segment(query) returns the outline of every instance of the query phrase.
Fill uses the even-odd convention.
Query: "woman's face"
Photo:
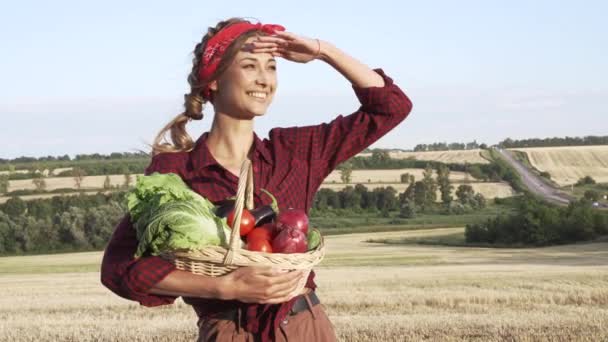
[[[264,115],[273,98],[277,86],[276,67],[276,61],[270,53],[252,53],[248,51],[248,44],[254,41],[256,36],[248,38],[241,50],[237,53],[231,64],[215,83],[210,84],[210,89],[215,90],[214,99],[214,107],[216,112],[221,112],[240,119],[250,119],[254,117]]]

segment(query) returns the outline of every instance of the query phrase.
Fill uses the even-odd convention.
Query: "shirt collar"
[[[194,149],[190,152],[193,167],[196,170],[212,165],[219,164],[210,152],[206,143],[208,136],[208,132],[204,132],[195,143]],[[252,146],[252,153],[256,153],[269,164],[272,164],[271,154],[265,143],[259,138],[255,132],[253,132],[254,136],[254,142]]]

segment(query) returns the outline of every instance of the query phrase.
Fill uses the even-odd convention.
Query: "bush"
[[[454,201],[452,202],[451,202],[448,208],[448,210],[449,214],[460,215],[465,214],[470,211],[470,206],[463,204],[459,202]]]
[[[416,211],[415,204],[412,202],[406,200],[403,204],[400,209],[399,217],[402,218],[414,218],[416,215]]]
[[[11,197],[9,200],[2,205],[1,210],[5,212],[8,215],[13,218],[17,217],[25,213],[27,209],[27,205],[26,204],[23,200],[18,197]]]
[[[540,173],[540,176],[548,179],[551,179],[551,176],[549,172],[544,171]]]
[[[594,190],[586,190],[584,193],[584,198],[589,200],[593,202],[598,202],[601,196],[599,192]]]
[[[575,185],[578,186],[589,185],[596,184],[596,181],[590,176],[586,176],[580,179],[579,179]]]
[[[465,230],[465,242],[471,243],[488,242],[489,238],[487,237],[489,236],[488,232],[487,227],[481,224],[467,224]]]

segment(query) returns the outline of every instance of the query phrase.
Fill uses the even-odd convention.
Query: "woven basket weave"
[[[240,267],[253,266],[271,267],[283,270],[305,270],[305,275],[298,285],[298,292],[304,289],[311,268],[321,262],[324,256],[325,250],[323,236],[318,247],[310,252],[286,254],[280,253],[268,253],[245,250],[241,248],[240,233],[240,226],[241,216],[244,206],[249,210],[253,209],[253,174],[251,161],[247,159],[243,162],[240,173],[235,204],[235,216],[228,248],[217,246],[210,246],[194,251],[174,251],[161,254],[162,257],[172,262],[178,269],[188,271],[192,273],[215,277],[221,276],[229,273]]]

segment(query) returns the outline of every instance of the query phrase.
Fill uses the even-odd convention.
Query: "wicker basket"
[[[283,270],[305,270],[305,275],[298,285],[297,293],[302,292],[311,269],[322,261],[325,252],[323,236],[318,247],[311,251],[304,253],[295,253],[291,254],[258,252],[241,249],[240,228],[241,215],[244,205],[248,209],[253,209],[253,174],[251,161],[247,159],[243,162],[240,173],[235,205],[236,210],[229,247],[211,246],[195,251],[174,251],[161,254],[162,257],[172,262],[178,269],[188,271],[192,273],[215,277],[227,274],[240,267],[253,266],[271,267]]]

